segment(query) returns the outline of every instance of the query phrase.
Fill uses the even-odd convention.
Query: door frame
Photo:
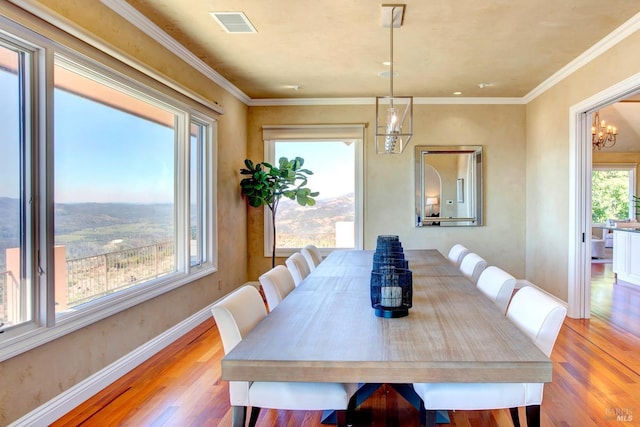
[[[572,106],[569,111],[569,146],[570,165],[569,169],[570,179],[569,198],[570,202],[569,211],[568,286],[568,316],[572,318],[590,318],[591,294],[590,290],[591,276],[590,270],[591,258],[591,190],[592,159],[591,132],[591,114],[601,108],[640,91],[640,72]]]

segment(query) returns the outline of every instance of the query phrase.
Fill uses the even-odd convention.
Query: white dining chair
[[[247,406],[252,407],[249,426],[255,426],[261,408],[267,408],[285,410],[337,410],[337,425],[345,425],[355,405],[354,395],[357,390],[357,384],[290,382],[261,382],[229,381],[230,402],[233,409],[233,427],[245,426]],[[236,290],[212,306],[211,311],[220,334],[225,354],[229,353],[267,314],[262,298],[255,287],[247,285]]]
[[[540,407],[543,397],[544,383],[417,383],[412,386],[420,398],[420,426],[435,427],[435,415],[437,410],[483,410],[509,408],[515,426],[519,426],[518,407],[522,406],[526,407],[527,426],[531,427],[540,426]],[[515,293],[506,316],[523,330],[546,355],[550,356],[555,342],[566,315],[566,304],[558,299],[533,286],[526,286]]]
[[[292,276],[294,281],[294,285],[297,286],[310,274],[310,269],[308,264],[304,256],[300,252],[296,252],[286,259],[285,263],[290,272]]]
[[[310,271],[313,271],[322,261],[322,257],[318,248],[315,245],[309,244],[301,249],[301,252],[304,257],[309,265]]]
[[[487,262],[481,257],[475,253],[470,252],[465,255],[462,260],[459,268],[462,273],[476,286],[478,279],[480,275],[484,270],[487,266]]]
[[[450,261],[458,268],[460,267],[460,264],[463,258],[469,251],[466,247],[460,244],[455,244],[450,250],[447,256]]]
[[[273,311],[276,306],[295,288],[294,280],[288,268],[282,265],[278,265],[260,276],[259,281],[261,285],[268,305],[269,311]]]
[[[496,266],[490,266],[483,270],[479,277],[476,285],[478,289],[498,306],[503,314],[506,310],[515,288],[516,280],[512,275]]]

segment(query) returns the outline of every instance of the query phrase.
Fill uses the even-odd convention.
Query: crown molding
[[[525,104],[530,102],[570,75],[614,46],[626,38],[640,29],[640,13],[638,13],[624,23],[559,70],[527,94],[523,98]]]
[[[206,99],[187,89],[166,76],[154,70],[112,45],[107,41],[100,40],[89,32],[83,29],[75,23],[44,5],[40,4],[37,0],[8,0],[15,6],[46,22],[97,49],[105,53],[140,72],[150,77],[212,110],[219,114],[225,114],[220,105],[215,101]]]
[[[369,98],[282,98],[260,99],[253,99],[249,102],[248,106],[299,106],[322,105],[375,105],[375,97]],[[461,104],[466,104],[470,105],[475,104],[481,105],[492,104],[525,104],[523,98],[517,97],[418,97],[414,97],[414,105],[429,105],[448,104],[452,105]]]
[[[99,0],[106,6],[142,31],[147,35],[173,53],[178,57],[194,68],[245,104],[250,103],[250,98],[242,91],[205,63],[203,61],[137,10],[125,1],[121,0]]]

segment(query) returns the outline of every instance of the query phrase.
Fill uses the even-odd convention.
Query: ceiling
[[[382,63],[390,58],[389,29],[381,26],[382,3],[369,0],[126,0],[134,7],[251,99],[296,98],[353,98],[389,95],[389,79],[378,74],[389,69]],[[639,0],[407,0],[403,27],[394,30],[394,94],[418,97],[451,97],[459,90],[462,97],[524,97],[551,76],[639,12]],[[226,33],[208,13],[215,11],[243,11],[258,32],[251,34]],[[480,88],[479,83],[488,83],[488,87]]]

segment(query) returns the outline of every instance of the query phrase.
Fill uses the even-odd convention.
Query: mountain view
[[[174,209],[172,204],[87,203],[73,203],[71,204],[56,204],[54,212],[55,222],[55,244],[66,246],[67,256],[69,260],[127,249],[136,248],[172,240],[174,235]],[[282,199],[278,212],[278,238],[284,238],[288,235],[299,236],[309,235],[335,237],[335,221],[354,221],[354,193],[338,197],[318,200],[314,207],[302,207],[293,201]],[[19,230],[15,227],[19,222],[19,200],[3,197],[0,200],[0,245],[0,268],[4,268],[5,249],[19,246]]]
[[[75,259],[120,250],[140,247],[159,242],[173,240],[174,219],[173,205],[169,204],[86,203],[75,203],[73,204],[56,204],[54,211],[56,245],[66,245],[67,259]],[[4,268],[5,249],[19,246],[19,231],[16,227],[19,222],[19,200],[3,197],[0,201],[0,217],[4,219],[0,223],[0,268]]]

